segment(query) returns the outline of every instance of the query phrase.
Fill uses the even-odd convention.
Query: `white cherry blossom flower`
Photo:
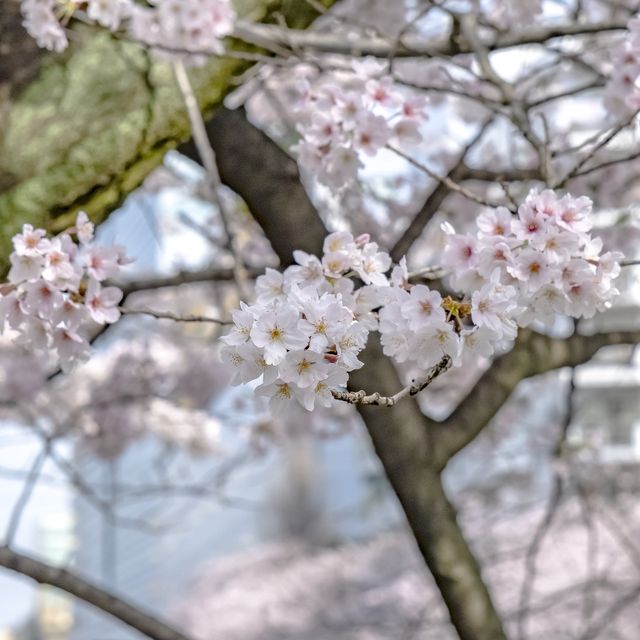
[[[103,288],[99,282],[95,280],[90,280],[85,296],[85,302],[89,313],[94,322],[99,324],[114,323],[120,318],[120,312],[118,305],[123,295],[122,291],[116,287],[107,287]]]
[[[284,381],[290,383],[295,383],[298,387],[303,388],[314,386],[329,375],[329,367],[321,354],[308,350],[289,351],[285,358],[278,366],[279,377]]]
[[[105,27],[113,31],[118,29],[123,19],[129,15],[131,8],[131,2],[128,0],[88,0],[87,13],[88,18]]]
[[[9,282],[16,284],[29,281],[33,281],[39,279],[41,275],[44,262],[44,258],[40,255],[19,255],[13,252],[10,256],[11,267],[8,276]]]
[[[46,232],[42,229],[34,229],[31,224],[24,224],[21,233],[14,236],[12,240],[15,253],[19,256],[34,256],[43,255],[47,250],[49,246],[49,242],[46,238]]]
[[[309,388],[303,389],[301,396],[303,406],[309,411],[312,411],[317,403],[325,407],[329,407],[335,404],[335,400],[331,392],[346,387],[348,378],[347,372],[342,369],[333,369],[326,377],[318,382],[313,386]]]
[[[499,207],[483,212],[477,219],[477,224],[479,231],[479,236],[496,236],[502,238],[510,233],[513,216],[507,208],[503,207]]]
[[[391,257],[385,252],[379,252],[377,243],[368,243],[362,250],[359,258],[354,266],[356,271],[365,284],[371,284],[379,286],[385,286],[389,284],[384,274],[391,266]]]
[[[120,264],[118,251],[114,248],[97,245],[90,248],[86,255],[86,268],[89,276],[99,282],[115,276],[119,271]]]
[[[62,304],[63,300],[62,294],[51,284],[43,280],[39,280],[34,282],[30,282],[24,285],[25,298],[22,304],[26,312],[31,316],[47,318],[52,316],[56,308]]]
[[[432,322],[441,322],[445,321],[445,312],[442,306],[442,297],[439,292],[430,290],[427,286],[419,284],[412,287],[409,299],[402,304],[402,314],[408,321],[409,327],[413,332],[418,332]]]
[[[68,328],[61,327],[53,331],[52,338],[52,348],[56,349],[58,355],[60,367],[64,372],[68,372],[77,362],[84,362],[88,360],[90,356],[90,345],[86,339]]]
[[[94,236],[94,224],[89,219],[87,215],[84,211],[80,211],[76,219],[75,232],[81,244],[85,245],[91,242]]]
[[[276,309],[269,309],[259,316],[251,330],[250,335],[253,342],[257,347],[264,349],[264,357],[266,364],[277,365],[286,357],[287,350],[303,349],[307,345],[308,337],[298,328],[299,314],[294,310],[284,307]]]
[[[256,293],[257,301],[262,304],[268,304],[285,298],[284,285],[284,278],[282,274],[273,268],[267,268],[265,274],[258,277],[256,281]]]

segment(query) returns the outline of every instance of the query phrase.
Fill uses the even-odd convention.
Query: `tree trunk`
[[[457,522],[454,510],[443,491],[437,461],[441,459],[438,441],[432,438],[429,421],[421,412],[416,401],[409,398],[390,409],[378,407],[358,407],[388,479],[402,506],[421,553],[433,575],[450,614],[451,620],[462,640],[505,640],[502,625],[481,575],[479,566],[467,544]],[[231,112],[222,108],[208,124],[208,133],[217,154],[221,179],[246,201],[284,264],[289,264],[294,249],[299,248],[317,254],[321,252],[326,230],[299,180],[296,164],[263,133],[252,127],[240,111]],[[382,352],[375,335],[370,337],[370,344],[362,355],[365,367],[350,374],[350,383],[354,389],[362,388],[391,396],[402,386],[394,365]],[[193,156],[194,149],[189,145],[181,150]]]

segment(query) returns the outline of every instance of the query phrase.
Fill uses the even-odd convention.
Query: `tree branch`
[[[65,569],[55,567],[13,550],[7,546],[0,546],[0,566],[26,576],[41,584],[46,584],[60,589],[107,613],[146,636],[154,640],[190,640],[187,636],[143,610],[139,607],[105,590]]]
[[[361,56],[372,56],[381,58],[450,56],[472,52],[472,47],[463,39],[449,39],[438,42],[420,35],[405,35],[400,40],[375,36],[350,36],[340,33],[313,31],[300,31],[276,25],[251,23],[238,21],[234,34],[238,38],[250,43],[264,46],[268,43],[287,48],[293,51],[297,49],[307,49],[319,52]],[[541,44],[551,39],[568,36],[581,36],[626,29],[626,19],[607,22],[584,24],[574,23],[549,27],[540,27],[512,34],[506,33],[483,45],[490,51],[530,44]]]
[[[457,161],[445,176],[435,176],[438,181],[436,186],[429,196],[420,210],[391,250],[390,254],[393,261],[397,262],[407,253],[414,242],[418,239],[429,222],[437,212],[444,201],[451,191],[452,185],[457,186],[457,181],[471,176],[470,169],[466,166],[464,161],[470,151],[482,137],[492,119],[490,119],[481,125],[478,131],[465,146],[461,152]]]
[[[427,375],[421,380],[415,381],[403,388],[392,396],[382,396],[378,391],[368,395],[364,390],[343,392],[333,391],[333,397],[338,400],[357,405],[368,405],[392,407],[404,398],[415,396],[427,387],[438,377],[448,370],[452,364],[451,358],[446,354],[440,362],[433,366]]]
[[[119,310],[124,315],[146,315],[158,319],[168,319],[176,322],[197,323],[205,323],[214,324],[222,326],[233,324],[233,321],[227,321],[217,318],[212,317],[188,314],[178,314],[167,311],[161,311],[149,309],[134,309],[126,307],[120,307]]]
[[[634,344],[640,342],[640,331],[601,333],[589,336],[576,334],[566,339],[553,338],[527,330],[521,330],[515,345],[511,351],[496,359],[452,414],[444,421],[430,423],[434,438],[437,442],[438,458],[435,464],[442,469],[451,458],[473,440],[485,427],[505,402],[521,380],[567,366],[573,367],[586,362],[594,356],[599,349],[605,346],[619,344]]]
[[[209,282],[233,281],[233,270],[229,268],[211,268],[198,271],[182,271],[172,276],[165,276],[145,278],[123,282],[108,282],[109,286],[118,286],[123,292],[125,297],[135,292],[154,290],[165,288],[176,287],[185,284],[189,284]],[[251,271],[250,275],[253,279],[263,272]]]

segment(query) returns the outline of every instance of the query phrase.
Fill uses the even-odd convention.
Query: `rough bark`
[[[437,584],[450,615],[451,620],[461,640],[498,640],[505,637],[501,622],[482,577],[479,565],[472,553],[457,522],[455,511],[445,495],[436,462],[441,457],[438,439],[414,399],[408,399],[389,409],[374,407],[358,407],[388,479],[402,506],[421,553]],[[377,340],[372,340],[363,357],[365,367],[349,375],[354,388],[372,388],[386,395],[392,394],[402,386],[391,361],[383,355]]]

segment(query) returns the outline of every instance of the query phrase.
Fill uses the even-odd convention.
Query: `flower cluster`
[[[16,342],[30,349],[55,349],[61,368],[68,371],[76,362],[88,359],[90,346],[85,334],[92,321],[102,325],[116,322],[121,315],[118,306],[123,292],[115,286],[102,286],[104,281],[117,275],[122,265],[129,262],[121,247],[106,247],[93,244],[93,225],[82,211],[77,218],[76,225],[56,237],[46,238],[46,231],[24,224],[21,233],[13,237],[14,250],[10,257],[11,266],[8,277],[9,283],[0,287],[0,332],[8,326],[17,332]],[[73,241],[71,234],[75,234],[79,243]]]
[[[221,39],[232,32],[236,15],[229,0],[152,0],[147,8],[131,0],[22,0],[22,10],[25,28],[41,47],[56,51],[63,51],[69,44],[63,27],[77,10],[84,9],[88,19],[115,32],[126,22],[130,35],[141,43],[177,52],[219,52],[223,49]]]
[[[237,368],[233,384],[251,381],[262,376],[262,383],[257,389],[257,393],[271,398],[271,404],[276,410],[294,399],[311,411],[317,403],[326,407],[333,403],[332,390],[346,386],[348,372],[363,366],[357,356],[366,344],[369,331],[378,327],[373,311],[378,305],[377,287],[387,285],[386,273],[392,260],[365,236],[354,239],[350,233],[338,232],[328,236],[325,240],[322,260],[299,250],[294,253],[296,264],[287,268],[282,274],[272,269],[258,279],[256,285],[257,301],[251,306],[243,304],[233,315],[235,326],[224,338],[223,357]],[[357,276],[365,285],[356,290],[352,276]]]
[[[405,95],[397,90],[392,77],[385,72],[385,65],[370,59],[352,62],[352,70],[339,74],[325,74],[311,81],[307,79],[300,81],[301,99],[297,109],[300,120],[298,128],[302,138],[296,148],[300,165],[327,186],[338,189],[356,180],[363,156],[374,156],[389,143],[404,145],[419,143],[422,139],[420,128],[425,119],[426,98],[421,95]]]
[[[635,17],[628,22],[629,36],[618,46],[613,55],[613,64],[612,73],[605,90],[605,103],[608,109],[615,114],[625,116],[640,109],[640,18]]]
[[[155,0],[152,8],[146,8],[136,5],[131,13],[130,30],[134,39],[145,44],[178,52],[201,53],[220,53],[224,50],[222,39],[233,31],[236,15],[230,0]]]
[[[612,282],[620,274],[619,254],[602,252],[602,240],[590,237],[592,201],[585,197],[558,196],[553,190],[531,191],[515,215],[502,206],[479,215],[476,234],[458,234],[448,225],[441,266],[451,274],[451,284],[461,297],[444,296],[423,284],[411,284],[405,258],[387,275],[392,260],[365,236],[355,239],[347,232],[334,233],[326,238],[322,260],[299,251],[294,254],[297,263],[281,274],[271,268],[257,280],[257,303],[234,312],[235,327],[224,339],[223,357],[236,367],[235,384],[263,378],[256,392],[269,396],[276,407],[294,398],[310,411],[316,402],[328,407],[334,399],[331,391],[346,385],[348,372],[361,366],[357,356],[372,329],[379,329],[384,353],[400,363],[407,362],[426,372],[448,355],[454,366],[460,366],[465,351],[488,358],[515,339],[519,326],[526,326],[535,320],[550,321],[557,315],[588,317],[609,307],[618,293]],[[357,276],[365,285],[356,290],[351,276]]]
[[[611,306],[612,301],[619,293],[612,281],[619,275],[621,254],[609,252],[601,255],[603,241],[590,235],[592,202],[588,197],[573,198],[570,194],[560,197],[553,190],[532,190],[513,216],[505,207],[487,211],[477,218],[477,234],[456,235],[450,227],[441,265],[452,272],[451,282],[456,289],[470,296],[470,314],[473,325],[494,343],[515,337],[516,326],[526,326],[535,320],[551,321],[558,313],[576,318],[589,317]]]
[[[392,286],[383,294],[384,305],[379,311],[379,329],[384,353],[393,358],[399,363],[411,363],[421,370],[426,371],[438,363],[445,355],[450,357],[454,366],[459,366],[463,345],[483,355],[490,355],[494,350],[487,348],[487,337],[482,331],[478,334],[475,327],[465,327],[462,321],[469,316],[469,303],[457,301],[450,297],[443,298],[440,293],[422,284],[409,285],[404,261],[392,274]]]

